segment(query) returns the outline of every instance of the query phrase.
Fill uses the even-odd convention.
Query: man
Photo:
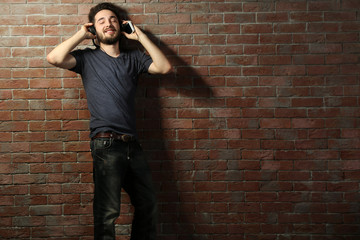
[[[47,57],[48,62],[58,67],[70,70],[81,74],[85,90],[87,95],[88,107],[91,114],[90,125],[91,148],[94,166],[94,239],[115,239],[115,230],[114,223],[120,213],[120,205],[121,187],[127,192],[134,207],[131,240],[155,240],[156,226],[156,201],[150,171],[141,148],[137,140],[135,125],[135,94],[138,77],[141,73],[147,72],[151,74],[167,74],[171,69],[171,65],[159,48],[138,28],[134,25],[135,32],[128,34],[121,31],[121,24],[127,22],[120,18],[124,10],[111,3],[101,3],[91,9],[89,15],[89,23],[84,24],[78,32],[51,51]],[[122,35],[129,39],[138,41],[146,50],[150,56],[138,51],[126,51],[119,47],[120,39]],[[95,49],[72,50],[85,39],[96,39],[99,46]],[[91,26],[95,27],[96,35],[92,34],[89,30]]]

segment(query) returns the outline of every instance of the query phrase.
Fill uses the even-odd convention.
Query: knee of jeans
[[[120,208],[116,208],[108,206],[100,206],[100,208],[94,208],[94,217],[103,221],[110,221],[119,217],[120,213]]]

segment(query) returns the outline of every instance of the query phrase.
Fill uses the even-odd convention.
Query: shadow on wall
[[[205,73],[200,73],[187,62],[178,55],[176,51],[154,36],[149,32],[145,32],[161,49],[169,58],[173,66],[173,72],[167,75],[157,76],[144,75],[139,83],[137,99],[137,125],[140,140],[145,150],[148,154],[155,185],[158,191],[159,219],[159,239],[171,237],[182,236],[192,240],[195,235],[195,223],[209,223],[209,220],[200,218],[195,215],[198,199],[200,195],[195,192],[194,180],[210,180],[206,174],[196,172],[195,160],[208,160],[209,141],[203,140],[209,138],[209,132],[206,123],[206,128],[201,129],[195,126],[194,118],[200,121],[209,121],[209,108],[211,104],[211,90],[204,81]]]

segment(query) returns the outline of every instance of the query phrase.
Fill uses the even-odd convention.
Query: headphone
[[[94,35],[96,36],[96,31],[94,26],[90,26],[89,28],[88,26],[88,31]],[[97,47],[98,47],[100,46],[96,44],[94,39],[92,39],[93,45]]]

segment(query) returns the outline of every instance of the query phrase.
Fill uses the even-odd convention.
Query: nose
[[[106,28],[107,27],[111,26],[111,22],[108,18],[105,23]]]

